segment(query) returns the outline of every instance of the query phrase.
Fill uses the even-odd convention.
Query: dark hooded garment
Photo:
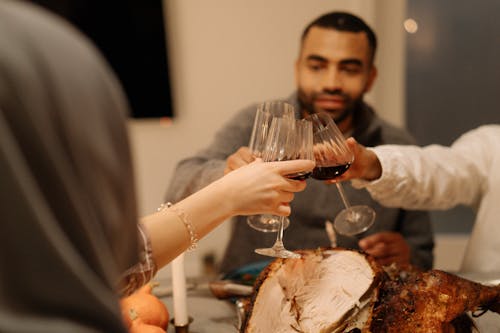
[[[0,332],[34,332],[59,333],[102,332],[127,332],[122,323],[116,290],[120,274],[138,261],[137,218],[133,173],[125,123],[128,110],[121,88],[104,60],[85,38],[67,23],[37,7],[19,1],[0,1],[0,257]]]

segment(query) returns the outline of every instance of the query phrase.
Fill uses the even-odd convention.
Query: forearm
[[[160,268],[191,245],[194,239],[203,237],[225,220],[234,215],[249,215],[265,213],[277,215],[290,215],[290,209],[289,203],[293,198],[293,193],[304,190],[306,182],[289,179],[283,175],[313,170],[314,162],[307,160],[292,160],[294,161],[268,162],[256,161],[246,166],[240,168],[217,180],[201,190],[178,202],[171,209],[164,209],[157,213],[143,218],[142,223],[147,227],[151,240],[155,261]]]
[[[122,296],[128,295],[149,281],[156,273],[158,269],[163,267],[181,253],[191,246],[193,241],[192,236],[199,240],[209,232],[235,213],[235,209],[230,200],[220,200],[229,190],[224,182],[216,182],[177,203],[174,208],[167,208],[142,218],[139,225],[138,232],[140,243],[140,255],[139,262],[123,274],[119,291]],[[192,225],[191,232],[185,223]]]
[[[225,194],[222,186],[217,182],[208,185],[206,188],[196,192],[175,204],[175,209],[164,209],[159,212],[149,215],[140,220],[147,230],[152,247],[154,261],[159,268],[167,264],[173,259],[188,248],[192,242],[192,237],[185,223],[191,224],[194,232],[194,237],[200,239],[224,221],[231,217],[234,212],[229,200],[221,200]]]
[[[382,174],[380,178],[372,182],[366,182],[352,181],[355,187],[365,187],[375,199],[385,205],[393,207],[399,206],[409,209],[447,209],[459,204],[472,205],[480,190],[481,185],[473,175],[480,175],[475,165],[459,152],[455,152],[446,147],[433,145],[423,149],[415,146],[382,146],[374,148],[382,167]],[[464,187],[469,189],[463,192]]]

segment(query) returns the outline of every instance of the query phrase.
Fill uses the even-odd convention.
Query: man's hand
[[[342,175],[334,179],[325,181],[328,184],[356,178],[367,180],[369,181],[379,179],[382,173],[382,167],[375,153],[358,143],[353,137],[346,139],[346,143],[354,155],[354,160],[349,169]]]
[[[226,161],[226,167],[224,171],[224,175],[225,175],[232,171],[248,164],[255,160],[249,148],[247,147],[240,147],[237,151],[228,157]]]
[[[406,265],[410,263],[410,247],[400,233],[394,232],[381,232],[365,237],[359,241],[359,247],[364,251],[375,258],[378,263],[387,266],[393,263],[402,266]]]

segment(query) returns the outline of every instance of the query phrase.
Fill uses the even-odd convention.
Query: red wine
[[[321,180],[326,180],[333,179],[341,175],[345,172],[347,171],[350,166],[350,163],[348,163],[343,165],[327,166],[317,166],[313,169],[312,176],[314,179]]]
[[[295,180],[304,180],[311,176],[312,172],[298,172],[300,173],[290,174],[292,175],[287,175],[287,179],[288,178]]]

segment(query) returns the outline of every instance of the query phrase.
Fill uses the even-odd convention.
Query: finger
[[[348,137],[345,142],[349,149],[354,153],[356,153],[360,148],[357,142],[354,137]]]
[[[246,164],[252,163],[255,159],[255,157],[251,154],[244,154],[246,155],[241,155],[240,157],[241,161],[245,163]]]
[[[285,203],[290,203],[294,198],[294,193],[292,192],[285,191],[281,191],[279,196],[280,202]]]
[[[391,248],[386,246],[379,246],[375,247],[370,249],[370,250],[364,252],[376,258],[396,257],[399,255],[398,253]]]
[[[290,205],[286,203],[281,203],[277,208],[275,215],[284,216],[289,216],[291,213],[291,209]]]
[[[358,246],[365,251],[375,246],[384,240],[381,238],[383,238],[381,233],[375,233],[377,234],[370,235],[366,237],[365,237],[358,242]]]
[[[307,184],[304,180],[296,180],[285,178],[285,181],[279,186],[279,190],[289,192],[300,192],[304,190],[306,188]]]
[[[250,156],[249,158],[245,156],[237,155],[232,155],[232,157],[231,161],[234,163],[239,167],[252,163],[254,160],[254,158]]]
[[[365,250],[364,251],[368,254],[376,258],[381,258],[386,257],[392,255],[389,251],[388,247],[384,244],[386,243],[378,243],[378,244],[369,248]]]
[[[256,159],[255,158],[251,151],[248,147],[240,147],[235,153],[231,155],[231,158],[235,159],[235,161],[239,161],[245,165],[250,163],[254,161]]]
[[[360,240],[358,245],[361,247],[365,247],[368,248],[377,244],[378,243],[394,243],[399,242],[404,240],[401,234],[394,232],[380,232],[375,234],[366,237]]]
[[[226,160],[227,169],[232,170],[239,168],[252,162],[255,160],[254,156],[253,156],[248,148],[249,147],[240,147],[236,152],[229,156]]]
[[[314,161],[308,160],[292,160],[290,161],[268,162],[269,164],[278,169],[281,175],[285,175],[292,174],[300,172],[305,172],[312,171],[315,165]]]
[[[246,161],[242,159],[237,156],[231,155],[227,160],[226,165],[226,169],[230,171],[232,171],[240,168],[248,164]]]

